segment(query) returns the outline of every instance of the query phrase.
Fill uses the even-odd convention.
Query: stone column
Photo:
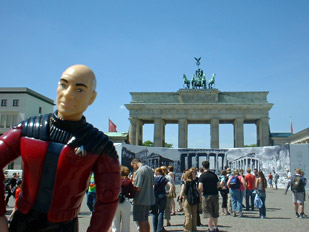
[[[157,147],[164,147],[164,126],[165,128],[164,121],[161,119],[155,119],[154,122],[154,146]]]
[[[136,120],[136,135],[137,145],[142,145],[143,141],[143,122],[140,120]]]
[[[218,168],[218,155],[219,154],[215,153],[215,162],[214,166],[215,166],[214,168],[217,172]]]
[[[188,155],[184,153],[180,155],[180,160],[181,172],[183,172],[186,168],[186,161],[185,161],[187,156]]]
[[[210,126],[210,133],[211,139],[210,146],[212,149],[217,148],[219,148],[219,119],[211,119]]]
[[[270,136],[269,123],[269,119],[267,118],[263,118],[262,121],[262,127],[261,144],[263,146],[269,146],[270,144]]]
[[[195,155],[191,153],[189,155],[188,153],[187,160],[187,167],[189,170],[192,166],[192,157]]]
[[[130,122],[129,136],[129,140],[130,144],[135,145],[137,145],[136,136],[136,119],[132,118],[129,118]]]
[[[268,118],[262,118],[257,121],[257,146],[269,146],[270,144],[270,139],[269,137],[270,135]]]
[[[197,152],[195,159],[196,157],[196,167],[199,171],[199,154]]]
[[[187,148],[188,146],[188,123],[186,119],[179,119],[178,122],[178,147],[181,148]]]
[[[256,135],[257,139],[257,145],[259,148],[261,143],[260,140],[260,122],[258,119],[256,122],[256,131],[257,137]]]
[[[244,119],[235,119],[234,122],[234,145],[235,149],[237,147],[244,147],[244,129],[243,127]]]

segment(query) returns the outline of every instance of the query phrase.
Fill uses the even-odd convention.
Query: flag
[[[109,132],[117,132],[116,128],[118,127],[109,119]]]
[[[291,133],[293,133],[293,128],[292,121],[292,117],[290,120],[290,125]]]

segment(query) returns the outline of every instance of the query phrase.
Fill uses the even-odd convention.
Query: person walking
[[[164,217],[167,221],[167,226],[171,226],[171,221],[170,223],[172,213],[171,212],[172,207],[171,206],[172,201],[176,195],[175,188],[175,184],[172,175],[169,175],[168,172],[168,168],[165,166],[161,166],[161,168],[163,172],[164,177],[166,178],[171,185],[167,184],[165,186],[165,191],[169,193],[167,196],[166,206],[165,208]]]
[[[130,230],[130,222],[131,204],[128,200],[135,197],[135,192],[134,187],[131,181],[132,180],[128,178],[129,173],[129,169],[125,166],[121,166],[121,191],[119,195],[119,202],[114,219],[112,225],[112,232],[129,232]]]
[[[184,211],[183,206],[183,199],[180,195],[180,193],[178,197],[177,196],[177,201],[179,205],[179,209],[177,209],[177,212],[182,212]],[[187,170],[186,170],[182,173],[181,180],[181,186],[183,186],[184,182],[184,180],[185,174]]]
[[[209,231],[219,231],[218,227],[219,207],[219,203],[218,190],[220,183],[218,178],[216,174],[209,169],[210,165],[209,161],[203,161],[202,164],[203,170],[204,168],[204,173],[200,176],[199,181],[199,188],[198,186],[199,191],[202,196],[202,209],[204,218],[208,218],[208,225]]]
[[[269,172],[268,179],[268,183],[270,187],[270,189],[273,189],[273,175],[270,173]]]
[[[17,208],[17,201],[21,192],[22,180],[20,179],[18,179],[16,185],[12,191],[13,195],[15,199],[14,209],[13,209],[11,214],[10,215],[8,219],[8,221],[9,225],[15,212]]]
[[[263,203],[261,208],[259,208],[259,215],[261,219],[264,219],[266,216],[266,204],[265,206],[266,198],[266,191],[265,191],[267,187],[267,181],[262,171],[259,171],[258,173],[258,177],[255,182],[256,194],[261,198],[262,202]]]
[[[229,194],[227,196],[227,209],[229,213],[232,213],[233,209],[232,211],[232,202],[230,194],[230,191]],[[228,180],[232,175],[232,173],[231,168],[226,168],[227,176]]]
[[[235,169],[233,174],[229,179],[227,184],[229,188],[231,198],[232,202],[232,206],[233,216],[236,217],[236,211],[238,211],[240,217],[243,217],[242,208],[242,201],[244,194],[245,189],[246,191],[246,183],[243,177],[239,175],[239,173],[238,169]]]
[[[94,207],[96,200],[96,186],[94,177],[94,173],[92,173],[90,179],[87,195],[87,205],[91,213],[90,216],[92,216],[92,212],[94,211]]]
[[[196,231],[197,229],[197,205],[200,199],[200,197],[198,191],[196,187],[196,183],[194,182],[192,172],[191,170],[187,170],[184,175],[184,179],[183,177],[184,182],[182,185],[180,194],[180,198],[185,200],[183,205],[185,214],[185,218],[184,231],[187,232]]]
[[[275,186],[275,189],[278,190],[278,186],[279,174],[275,172],[274,173],[274,177],[273,178]]]
[[[220,193],[222,197],[222,207],[221,205],[222,210],[222,214],[224,215],[228,215],[230,214],[227,208],[227,203],[229,191],[227,184],[229,178],[227,176],[227,171],[225,170],[224,169],[221,173],[220,186]]]
[[[287,174],[286,178],[288,181],[285,192],[285,196],[286,195],[291,185],[291,171],[290,173],[289,169],[286,169],[286,176]]]
[[[155,197],[153,187],[155,183],[154,180],[154,175],[152,169],[148,166],[142,163],[139,158],[134,158],[131,162],[132,168],[136,171],[134,177],[135,196],[134,200],[133,209],[133,221],[137,222],[140,232],[150,232],[150,225],[148,219],[149,214],[150,206],[155,204]]]
[[[164,216],[164,212],[166,207],[167,197],[165,186],[168,185],[169,187],[169,193],[171,193],[173,188],[172,182],[171,184],[168,179],[165,178],[164,172],[162,168],[156,168],[155,173],[155,182],[154,187],[155,203],[153,207],[152,205],[153,223],[153,231],[156,232],[164,232],[165,230],[163,226]],[[169,218],[170,216],[170,210],[169,212]]]
[[[246,193],[246,210],[249,211],[250,207],[253,212],[254,210],[254,196],[253,192],[255,188],[255,175],[251,174],[251,169],[249,168],[247,168],[247,175],[245,176],[245,180],[247,184]],[[249,200],[250,198],[250,202]]]
[[[194,167],[190,168],[190,169],[192,173],[192,178],[195,183],[197,188],[198,188],[199,180],[199,178],[197,174],[198,174],[198,169]],[[197,205],[197,226],[202,226],[200,215],[200,213],[199,213],[202,208],[201,207],[202,202],[198,202]]]
[[[254,174],[255,178],[258,178],[258,169],[256,168],[254,168]]]
[[[305,218],[304,213],[304,209],[305,191],[306,179],[302,176],[301,175],[301,169],[297,168],[295,171],[295,175],[292,177],[291,182],[291,189],[293,193],[293,203],[296,217],[299,218]],[[300,210],[300,215],[299,213]],[[299,212],[298,210],[299,208]]]
[[[12,190],[16,185],[18,178],[17,179],[17,175],[14,171],[13,176],[9,181],[7,185],[7,196],[5,202],[6,200],[6,205],[8,206],[9,199],[12,195],[13,197]]]
[[[173,172],[174,168],[174,167],[170,165],[166,168],[168,168],[168,175],[171,176],[174,184],[174,188],[175,186],[175,173]],[[171,199],[171,215],[176,215],[176,207],[174,198],[176,198],[176,196],[172,198]],[[175,192],[175,189],[174,190]]]

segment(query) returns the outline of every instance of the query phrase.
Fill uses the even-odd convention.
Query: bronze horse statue
[[[215,80],[216,74],[214,74],[216,73],[212,74],[212,76],[208,83],[208,88],[211,89],[213,88],[213,85],[215,85]]]
[[[189,81],[184,73],[183,75],[183,84],[184,88],[189,89],[190,87],[190,79]]]

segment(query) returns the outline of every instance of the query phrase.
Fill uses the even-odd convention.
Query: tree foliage
[[[148,140],[144,142],[143,141],[142,146],[153,147],[153,142],[149,140]]]
[[[257,144],[252,144],[250,145],[244,145],[244,147],[257,147]]]
[[[153,142],[149,140],[145,141],[142,143],[142,146],[153,147]],[[173,148],[173,144],[170,144],[165,142],[165,147],[169,148]]]

